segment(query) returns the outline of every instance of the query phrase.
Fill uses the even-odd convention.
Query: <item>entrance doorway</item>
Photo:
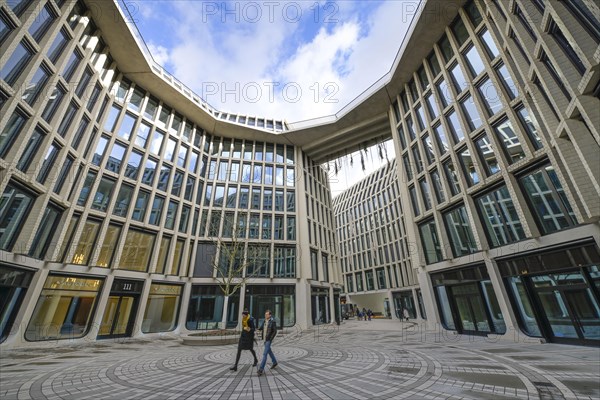
[[[487,333],[491,332],[489,319],[487,315],[484,303],[476,284],[467,284],[465,285],[451,286],[450,288],[456,311],[458,318],[455,318],[460,325],[459,332],[478,333]]]
[[[568,273],[536,276],[531,278],[535,291],[539,300],[540,307],[554,341],[558,342],[563,341],[568,342],[575,341],[600,340],[600,305],[590,286],[585,283],[584,277],[578,270]]]
[[[115,279],[113,283],[107,304],[105,308],[97,339],[103,339],[121,337],[130,337],[132,333],[139,304],[139,299],[144,283],[140,281],[122,280]]]

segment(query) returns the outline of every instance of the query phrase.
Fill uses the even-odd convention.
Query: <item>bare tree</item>
[[[246,234],[246,224],[237,224],[234,228],[233,221],[229,221],[226,216],[222,231],[216,229],[212,232],[220,232],[222,234],[210,237],[218,250],[212,260],[213,276],[218,284],[220,289],[224,296],[224,301],[223,314],[221,324],[223,329],[226,329],[227,319],[227,313],[229,305],[229,299],[244,286],[252,277],[263,275],[262,272],[266,264],[268,272],[268,251],[265,257],[264,246],[247,245]]]

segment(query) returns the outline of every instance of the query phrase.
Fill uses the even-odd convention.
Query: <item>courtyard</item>
[[[274,343],[274,350],[279,362],[278,368],[271,370],[268,362],[264,376],[258,377],[249,352],[243,352],[237,373],[229,370],[235,356],[236,345],[218,346],[184,346],[176,335],[167,335],[157,340],[119,339],[92,342],[86,345],[72,346],[65,342],[49,342],[41,346],[2,351],[0,361],[0,399],[332,399],[499,399],[504,398],[537,399],[596,399],[600,397],[600,348],[535,343],[516,333],[513,340],[498,341],[491,337],[456,335],[441,331],[428,331],[415,323],[386,320],[360,321],[350,320],[338,325],[318,326],[309,331],[289,330],[279,334]],[[262,347],[260,343],[256,350],[260,354]]]

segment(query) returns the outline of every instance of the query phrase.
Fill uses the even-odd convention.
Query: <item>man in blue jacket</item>
[[[278,364],[274,354],[271,348],[272,342],[275,337],[277,333],[277,328],[276,321],[272,318],[270,310],[266,310],[265,315],[265,319],[260,329],[263,333],[264,343],[264,351],[260,366],[258,370],[258,376],[261,376],[263,374],[265,365],[267,360],[267,355],[271,356],[272,364],[271,368],[275,368]]]

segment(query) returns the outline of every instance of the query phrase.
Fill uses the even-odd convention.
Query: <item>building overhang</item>
[[[418,7],[390,71],[335,115],[289,124],[289,131],[279,133],[266,131],[227,121],[217,117],[218,111],[211,107],[154,62],[147,52],[142,38],[137,35],[137,29],[118,6],[116,1],[96,0],[83,0],[90,10],[92,18],[101,31],[110,53],[123,74],[150,92],[160,95],[161,100],[213,135],[291,144],[301,147],[316,163],[325,162],[390,138],[392,134],[388,114],[389,108],[405,85],[412,79],[414,73],[422,64],[434,45],[444,33],[447,26],[455,19],[466,0],[423,0]]]

